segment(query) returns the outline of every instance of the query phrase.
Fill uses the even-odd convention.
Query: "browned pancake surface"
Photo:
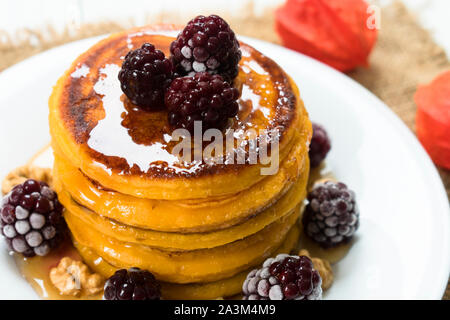
[[[168,124],[166,111],[150,112],[143,111],[132,104],[120,90],[120,83],[117,76],[124,57],[130,49],[134,49],[149,41],[168,56],[170,44],[174,38],[164,35],[156,35],[142,29],[129,33],[124,33],[113,36],[99,43],[77,59],[62,84],[63,88],[58,105],[61,120],[73,140],[96,162],[114,172],[129,175],[164,177],[179,176],[199,176],[234,170],[238,173],[240,165],[208,165],[204,163],[175,164],[170,152],[175,142],[167,142],[173,130]],[[243,56],[239,67],[239,74],[234,83],[241,91],[239,114],[233,120],[230,127],[237,131],[251,128],[271,130],[277,127],[280,131],[280,140],[284,140],[284,134],[291,126],[296,115],[297,100],[288,77],[276,63],[248,45],[241,43]]]

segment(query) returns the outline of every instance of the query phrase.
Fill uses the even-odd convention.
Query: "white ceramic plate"
[[[356,191],[361,213],[361,224],[356,243],[350,252],[335,268],[336,278],[332,287],[325,295],[325,299],[441,299],[447,282],[450,268],[449,203],[441,181],[432,163],[415,137],[399,119],[384,104],[368,91],[346,76],[312,59],[278,46],[253,39],[242,38],[247,42],[278,62],[297,82],[312,120],[324,124],[332,139],[332,150],[327,159],[328,164],[337,177]],[[42,53],[14,66],[0,74],[0,178],[17,165],[21,165],[50,140],[47,122],[47,99],[55,82],[75,58],[100,38],[94,38],[71,43]],[[0,252],[0,299],[33,299],[37,297],[33,290],[20,276],[2,241]]]

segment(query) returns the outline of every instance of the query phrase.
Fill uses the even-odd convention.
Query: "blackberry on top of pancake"
[[[172,43],[170,47],[171,56],[175,69],[176,73],[182,76],[192,76],[197,72],[207,72],[211,74],[218,74],[222,76],[225,81],[232,82],[238,74],[238,64],[242,55],[239,43],[233,31],[225,20],[215,14],[207,17],[200,15],[190,21],[183,30]]]
[[[169,122],[172,126],[186,129],[193,132],[195,121],[201,121],[203,130],[211,128],[223,129],[228,122],[228,119],[234,117],[240,109],[237,100],[239,96],[239,91],[235,88],[231,87],[220,75],[211,75],[206,72],[201,72],[192,77],[185,77],[174,79],[166,94],[166,105],[169,110]]]
[[[172,79],[173,72],[173,67],[171,61],[167,59],[162,51],[155,49],[155,45],[148,43],[144,43],[141,48],[128,52],[122,65],[122,69],[119,73],[118,77],[121,83],[121,89],[130,100],[134,104],[147,110],[155,110],[164,108],[164,91],[169,85]]]
[[[195,121],[201,121],[203,130],[211,128],[221,129],[225,128],[229,118],[235,117],[239,109],[237,102],[239,91],[230,85],[238,73],[238,64],[242,56],[239,44],[234,33],[222,18],[214,15],[207,17],[199,16],[190,21],[170,46],[171,58],[167,59],[162,51],[156,49],[152,43],[144,43],[141,48],[128,52],[123,63],[118,77],[121,83],[121,89],[134,105],[148,111],[156,111],[167,107],[169,124],[174,128],[181,128],[186,129],[193,133]]]

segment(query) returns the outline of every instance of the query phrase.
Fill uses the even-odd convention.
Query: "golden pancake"
[[[162,297],[165,299],[190,299],[194,300],[209,299],[215,299],[223,297],[230,297],[240,293],[242,289],[242,285],[248,273],[253,267],[229,278],[212,282],[187,284],[177,284],[162,282]],[[74,241],[74,244],[85,262],[88,264],[91,269],[107,278],[113,275],[120,268],[95,253],[90,249]],[[300,232],[300,229],[295,225],[289,232],[281,245],[271,256],[274,256],[280,253],[289,253],[296,247]]]
[[[131,47],[135,48],[146,42],[150,42],[167,54],[174,37],[155,33],[153,28],[142,28],[113,35],[95,45],[79,57],[58,81],[49,100],[50,114],[49,119],[53,146],[85,174],[105,187],[126,194],[143,198],[172,200],[206,198],[231,195],[246,189],[265,178],[260,172],[261,168],[269,165],[257,164],[208,164],[204,162],[181,163],[171,151],[175,144],[171,139],[172,128],[168,125],[167,112],[144,112],[130,104],[122,93],[117,76],[124,57]],[[240,109],[229,128],[241,133],[250,128],[257,130],[279,130],[279,157],[281,162],[288,154],[298,135],[307,148],[311,134],[311,125],[295,84],[276,63],[253,48],[241,43],[242,56],[239,73],[234,84],[241,90]]]
[[[63,204],[70,209],[72,204],[67,198],[63,191],[67,191],[76,202],[98,214],[123,224],[157,231],[190,233],[195,232],[205,232],[228,228],[233,225],[241,223],[263,210],[277,213],[272,217],[272,221],[296,206],[304,197],[305,183],[308,179],[309,159],[306,155],[307,150],[299,143],[288,158],[281,165],[279,171],[276,175],[270,176],[248,189],[227,198],[206,201],[210,199],[183,201],[156,200],[137,198],[102,188],[99,184],[89,179],[62,157],[55,153],[54,177],[56,191],[60,194],[60,198]],[[285,197],[284,201],[279,201],[280,197]],[[283,208],[290,206],[289,210]],[[294,189],[293,184],[298,184]]]
[[[93,250],[97,254],[121,268],[137,267],[152,272],[158,280],[174,283],[210,282],[230,277],[250,267],[257,265],[270,256],[281,244],[287,233],[297,221],[300,214],[299,207],[290,214],[278,220],[257,233],[244,239],[215,248],[176,252],[157,249],[133,243],[122,242],[107,236],[84,224],[73,215],[64,216],[71,231],[74,241]]]
[[[60,193],[59,201],[66,207],[65,217],[73,215],[85,225],[91,227],[108,236],[123,242],[136,243],[152,247],[162,248],[166,250],[182,251],[183,250],[193,250],[217,247],[239,240],[258,232],[267,226],[290,213],[305,196],[305,185],[306,181],[300,179],[277,203],[262,212],[240,224],[228,228],[210,232],[200,233],[170,233],[132,227],[101,216],[78,204],[65,192]]]
[[[109,278],[117,269],[135,267],[151,271],[162,284],[163,297],[167,299],[192,299],[215,298],[237,294],[249,269],[256,267],[267,258],[281,252],[288,252],[296,245],[299,235],[297,223],[305,196],[309,173],[308,149],[312,133],[311,124],[295,83],[276,63],[245,43],[241,43],[242,58],[239,64],[239,73],[232,84],[240,91],[239,111],[220,135],[225,152],[216,150],[213,156],[224,161],[209,162],[202,159],[180,159],[175,150],[178,146],[176,135],[168,123],[166,110],[147,112],[132,104],[121,91],[118,76],[124,57],[129,51],[149,42],[167,55],[175,34],[168,27],[154,26],[134,29],[112,35],[96,44],[79,57],[58,81],[49,100],[49,118],[54,154],[54,184],[60,200],[66,209],[64,215],[75,245],[86,263],[94,270]],[[241,151],[247,152],[255,136],[257,143],[268,142],[266,146],[258,145],[258,152],[267,147],[256,163],[247,158],[244,162],[235,163]],[[198,145],[191,141],[188,145],[204,152],[209,146],[203,141]],[[232,139],[238,137],[238,142],[231,141],[231,159],[226,138],[231,134]],[[263,175],[262,169],[277,167],[270,175]],[[251,137],[245,135],[249,129],[255,135]],[[267,134],[276,140],[267,139]]]

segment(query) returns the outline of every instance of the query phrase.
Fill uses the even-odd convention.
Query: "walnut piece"
[[[334,279],[333,272],[330,263],[326,260],[318,258],[311,258],[311,257],[308,251],[304,249],[303,249],[299,251],[299,256],[305,256],[309,257],[312,261],[315,269],[318,271],[322,279],[322,290],[326,290],[331,287],[332,284]]]
[[[5,178],[2,183],[2,192],[4,195],[10,192],[13,187],[24,182],[28,179],[33,179],[38,181],[42,181],[48,183],[51,187],[52,181],[52,176],[50,168],[43,168],[30,165],[26,165],[17,168],[10,172]]]
[[[103,289],[104,281],[102,277],[98,274],[90,272],[88,268],[83,262],[74,260],[68,257],[64,257],[59,263],[58,266],[50,270],[50,279],[54,286],[59,290],[62,295],[79,296],[82,294],[91,295],[98,293]]]

